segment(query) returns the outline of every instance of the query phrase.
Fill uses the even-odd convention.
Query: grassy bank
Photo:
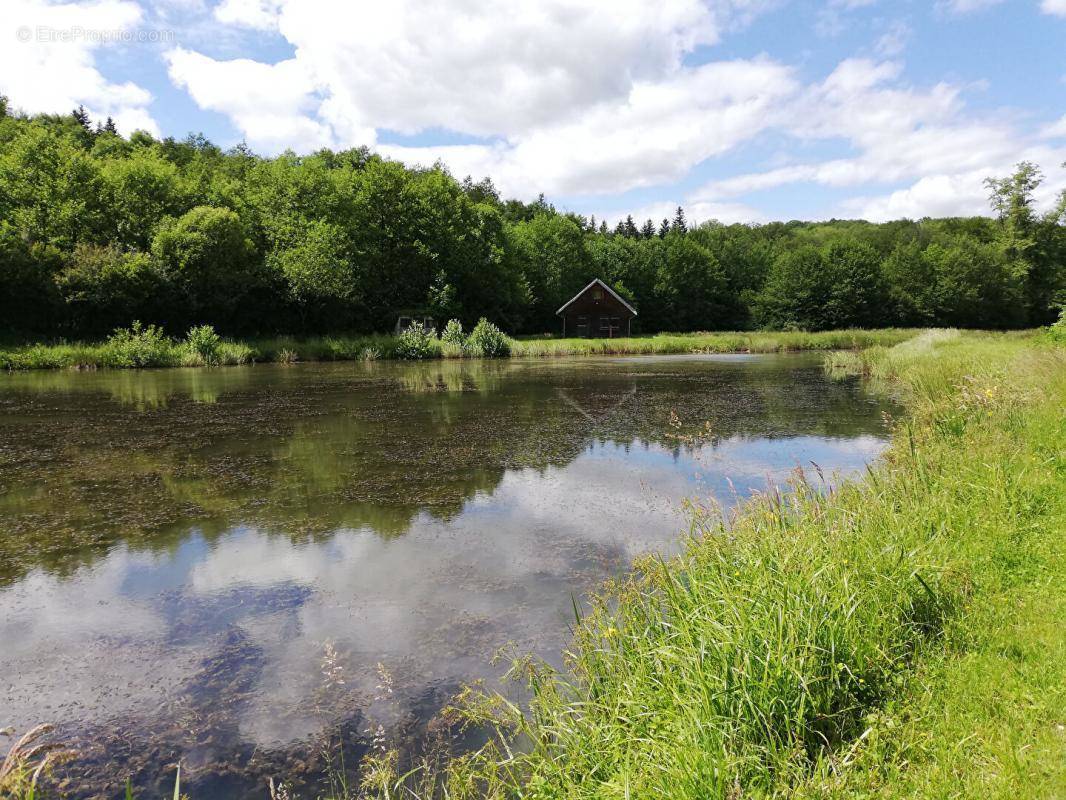
[[[235,342],[221,339],[212,347],[192,347],[187,340],[141,335],[136,349],[128,339],[89,343],[36,344],[0,347],[0,369],[124,368],[229,365],[257,362],[298,362],[397,359],[406,356],[399,337],[387,335],[355,336],[328,336],[302,339],[282,337]],[[917,334],[911,329],[825,331],[816,333],[794,332],[727,332],[654,335],[614,339],[555,339],[545,338],[508,340],[511,357],[558,357],[569,356],[747,352],[760,353],[809,350],[859,349],[876,345],[893,345]],[[470,358],[470,350],[432,338],[420,355],[429,358]]]
[[[526,357],[553,357],[607,355],[643,355],[689,353],[766,353],[810,350],[815,351],[868,348],[875,345],[890,346],[915,336],[919,331],[911,329],[889,329],[867,330],[850,329],[846,330],[815,332],[731,332],[680,334],[666,333],[648,336],[612,339],[558,339],[544,338],[519,340],[514,343],[512,355]]]
[[[883,464],[865,479],[825,494],[800,482],[794,494],[762,498],[728,525],[712,514],[696,514],[685,554],[666,563],[652,558],[595,598],[592,612],[578,625],[566,676],[525,660],[513,672],[529,683],[534,701],[524,714],[500,697],[472,693],[451,713],[494,728],[496,736],[482,751],[398,779],[387,756],[368,777],[380,797],[397,797],[401,785],[422,796],[567,798],[912,797],[1060,797],[1066,795],[1066,596],[1066,415],[1066,352],[1038,336],[930,332],[903,344],[832,358],[836,370],[863,372],[903,395],[911,410]]]

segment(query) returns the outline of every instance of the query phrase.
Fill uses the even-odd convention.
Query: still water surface
[[[852,474],[878,456],[885,444],[884,413],[894,409],[856,384],[826,381],[818,355],[623,358],[592,360],[343,364],[80,373],[0,375],[0,727],[54,722],[82,756],[69,770],[88,795],[118,796],[127,774],[148,791],[161,792],[178,757],[197,800],[251,793],[262,798],[266,775],[287,775],[313,793],[326,741],[356,757],[380,725],[389,743],[417,747],[435,715],[464,682],[499,675],[489,658],[505,642],[557,661],[572,617],[571,599],[624,570],[639,553],[676,550],[687,498],[729,506],[815,462],[824,473]]]

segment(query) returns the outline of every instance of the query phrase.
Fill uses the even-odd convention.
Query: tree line
[[[531,203],[501,198],[490,179],[457,181],[444,167],[410,168],[370,153],[366,148],[261,158],[242,144],[225,151],[198,135],[160,140],[140,131],[123,138],[110,121],[94,124],[82,108],[68,115],[19,114],[0,96],[0,336],[94,337],[139,320],[178,333],[205,322],[230,335],[388,330],[401,311],[416,310],[470,324],[485,316],[513,334],[557,331],[556,309],[594,277],[603,277],[637,306],[642,331],[919,325],[1008,328],[1053,322],[1066,296],[1066,191],[1052,211],[1038,214],[1032,197],[1043,179],[1037,166],[1023,162],[1013,175],[987,181],[993,217],[902,220],[879,224],[857,221],[689,225],[680,207],[672,219],[639,223],[630,216],[616,226],[557,210],[542,197]]]

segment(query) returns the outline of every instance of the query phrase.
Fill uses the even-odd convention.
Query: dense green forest
[[[640,309],[639,330],[646,332],[753,328],[816,329],[893,325],[1007,328],[1044,324],[1056,318],[1066,282],[1066,192],[1052,212],[1037,214],[1032,197],[1042,178],[1037,166],[1022,162],[1013,176],[988,179],[993,217],[905,220],[881,224],[853,221],[688,226],[681,208],[671,220],[620,223],[616,228],[555,209],[542,198],[532,203],[502,199],[489,179],[457,181],[443,166],[414,170],[359,149],[262,158],[240,145],[225,152],[200,136],[160,141],[141,131],[123,139],[110,121],[95,124],[81,108],[68,115],[25,116],[0,97],[0,334],[12,339],[96,337],[138,319],[179,335],[194,324],[210,323],[227,335],[386,330],[401,310],[418,309],[469,324],[485,316],[514,334],[556,331],[555,309],[597,275],[615,284]]]

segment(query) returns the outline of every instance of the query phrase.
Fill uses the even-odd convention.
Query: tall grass
[[[52,725],[42,724],[28,731],[12,744],[0,765],[0,798],[15,800],[35,800],[42,795],[42,778],[47,779],[53,766],[71,758],[73,754],[63,750],[60,744],[51,738],[53,730]]]
[[[193,329],[183,342],[171,339],[150,328],[137,330],[137,335],[124,338],[121,334],[102,343],[72,343],[40,344],[0,348],[0,369],[23,369],[160,367],[244,364],[254,362],[276,362],[281,363],[410,358],[410,349],[400,337],[385,335],[346,336],[340,335],[306,338],[278,337],[236,342],[220,339],[214,343],[205,326]],[[613,339],[511,339],[487,324],[481,335],[476,327],[468,344],[433,339],[419,356],[423,358],[470,358],[484,355],[539,358],[573,356],[678,354],[691,353],[765,353],[807,350],[857,349],[878,345],[889,346],[917,335],[917,330],[903,329],[826,331],[817,333],[787,332],[660,334],[649,336]]]
[[[218,336],[209,325],[192,328],[184,339],[178,340],[167,336],[158,328],[135,323],[131,328],[118,330],[104,342],[96,344],[62,343],[49,345],[39,344],[0,350],[0,369],[16,370],[74,368],[135,368],[247,364],[254,360],[257,351],[247,344],[225,340]]]
[[[442,766],[429,765],[405,777],[381,775],[388,762],[372,765],[377,796],[584,798],[729,798],[753,796],[851,796],[858,785],[892,795],[892,785],[877,780],[891,762],[904,771],[914,748],[882,746],[893,737],[894,709],[916,688],[920,674],[950,646],[965,649],[988,618],[973,613],[1031,579],[1033,564],[1045,562],[1064,578],[1063,561],[1049,562],[1052,543],[1061,539],[1066,497],[1066,353],[1027,337],[947,332],[853,356],[851,366],[897,389],[909,405],[911,417],[899,423],[889,455],[864,479],[830,491],[797,480],[794,493],[763,496],[729,521],[708,512],[694,513],[685,553],[669,561],[646,559],[627,577],[603,589],[577,626],[564,673],[529,659],[516,660],[512,674],[525,681],[533,700],[523,709],[499,695],[470,690],[450,714],[490,729],[494,737],[483,749]],[[1008,796],[1022,796],[1028,776],[1006,763],[962,762]],[[1043,774],[1061,782],[1066,774],[1062,760]],[[948,769],[938,791],[919,796],[951,795]],[[959,683],[975,680],[963,671]]]
[[[647,336],[610,339],[554,339],[550,338],[520,339],[512,346],[512,355],[519,357],[551,357],[607,355],[645,355],[691,353],[767,353],[810,350],[860,349],[877,345],[891,346],[916,335],[918,331],[911,329],[893,329],[865,330],[851,329],[847,330],[815,332],[716,332],[681,334],[664,333]]]

